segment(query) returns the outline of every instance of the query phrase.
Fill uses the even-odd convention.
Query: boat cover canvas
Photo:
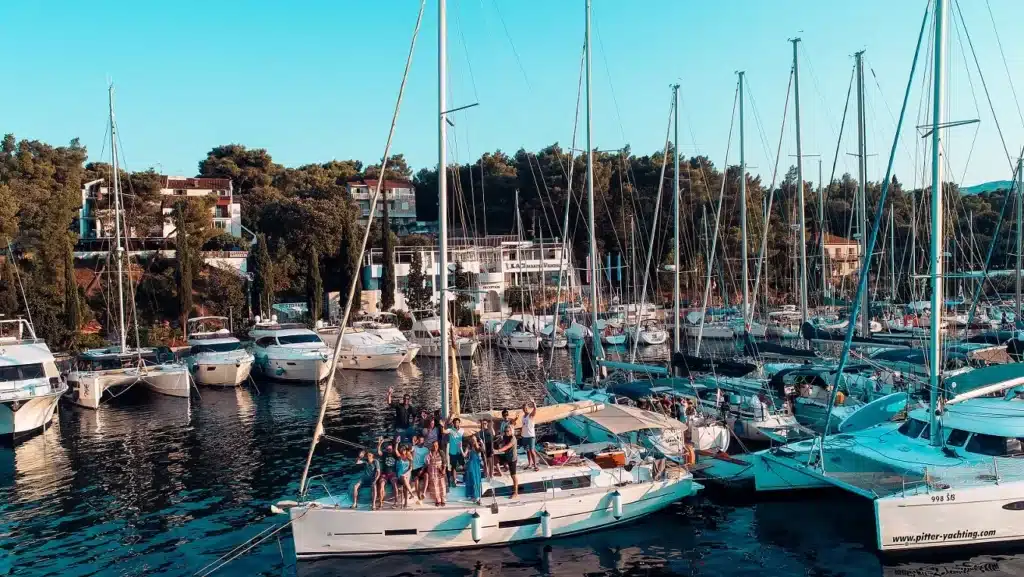
[[[588,414],[587,418],[616,435],[648,429],[685,429],[686,425],[679,421],[654,412],[624,405],[618,405],[610,404],[595,412]]]
[[[538,407],[535,419],[536,424],[548,423],[573,416],[593,413],[604,408],[604,404],[589,400],[584,400],[568,403],[563,403]],[[459,415],[461,427],[471,433],[479,430],[479,422],[484,419],[501,420],[501,409],[483,412]],[[521,425],[522,409],[521,408],[509,409],[509,416],[517,423],[517,427]]]

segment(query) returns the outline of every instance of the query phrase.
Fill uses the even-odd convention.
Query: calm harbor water
[[[39,575],[193,575],[242,542],[286,520],[269,512],[271,503],[295,496],[318,406],[317,390],[311,386],[261,383],[236,390],[202,389],[191,401],[143,394],[116,399],[96,411],[61,406],[57,421],[46,433],[12,447],[0,447],[0,575],[34,576]],[[873,532],[868,503],[835,493],[757,501],[706,493],[639,522],[609,531],[543,543],[440,554],[295,563],[287,530],[219,570],[215,575],[291,576],[296,575],[722,575],[1020,575],[1024,570],[1024,557],[983,557],[885,565],[872,551]],[[438,370],[432,359],[418,359],[415,365],[388,373],[347,372],[339,376],[325,422],[328,434],[368,445],[388,427],[392,413],[383,403],[388,387],[411,394],[417,405],[437,406]],[[542,398],[540,359],[485,350],[471,365],[463,362],[464,410],[515,405],[529,397]],[[327,487],[334,493],[348,486],[331,474],[355,471],[353,450],[324,441],[317,450],[312,474],[327,474]],[[555,362],[555,372],[568,370],[564,355]],[[665,359],[666,350],[647,352]],[[323,490],[315,480],[312,495]]]

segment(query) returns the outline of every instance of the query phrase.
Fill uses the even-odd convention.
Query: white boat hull
[[[535,352],[540,350],[541,338],[535,335],[518,335],[514,336],[499,336],[498,341],[499,345],[506,349],[520,351]]]
[[[401,343],[395,343],[400,344],[406,348],[406,352],[405,356],[403,360],[404,363],[410,363],[414,361],[421,349],[421,346],[414,343],[405,342]]]
[[[735,338],[736,334],[734,328],[727,326],[710,326],[706,325],[701,332],[700,326],[686,326],[686,335],[696,338],[700,334],[702,339],[723,340],[730,340]]]
[[[241,385],[249,378],[254,360],[251,357],[247,359],[236,361],[229,360],[204,362],[200,361],[190,365],[195,380],[198,385],[221,387],[232,387]]]
[[[395,370],[404,362],[407,354],[405,351],[392,354],[374,354],[370,355],[354,353],[342,352],[339,356],[339,367],[345,370]]]
[[[21,401],[12,401],[0,403],[0,438],[8,438],[17,439],[26,437],[45,428],[51,421],[60,397],[67,388],[63,388],[58,391],[50,394],[37,396]]]
[[[270,379],[292,382],[306,382],[315,383],[327,378],[330,368],[330,359],[324,360],[318,356],[314,358],[298,359],[266,359],[261,362],[257,362],[259,374]]]
[[[443,508],[428,506],[402,510],[370,510],[302,505],[290,509],[296,555],[299,560],[331,556],[363,556],[473,548],[498,545],[507,545],[548,538],[543,535],[542,515],[547,511],[550,539],[607,528],[637,519],[662,509],[676,501],[694,494],[699,487],[688,477],[596,489],[565,491],[549,490],[549,499],[512,501],[499,497],[497,513],[492,512],[489,502],[480,507],[468,503],[450,504]],[[621,517],[614,516],[614,495],[617,491],[621,496]],[[473,515],[480,515],[479,540],[473,540]]]
[[[183,398],[189,398],[191,389],[191,381],[189,372],[184,365],[176,364],[168,364],[146,367],[143,371],[142,384],[149,390],[164,395]]]

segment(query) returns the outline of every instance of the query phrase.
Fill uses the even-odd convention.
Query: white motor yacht
[[[385,342],[381,337],[358,328],[350,328],[345,330],[339,351],[339,357],[340,367],[347,370],[395,370],[404,362],[408,352],[406,348],[398,344]],[[332,352],[335,348],[341,331],[339,327],[320,325],[316,332]]]
[[[526,329],[525,323],[521,320],[515,319],[507,319],[500,327],[494,338],[495,342],[500,346],[510,350],[534,352],[540,349],[541,341],[541,337],[534,333]]]
[[[107,348],[85,350],[75,357],[72,370],[68,374],[67,379],[70,390],[64,398],[73,403],[86,408],[97,409],[104,399],[118,396],[128,389],[138,385],[157,393],[176,397],[189,398],[191,389],[191,380],[187,365],[173,361],[173,354],[153,348],[134,349],[112,346]]]
[[[0,438],[21,439],[44,429],[51,421],[59,399],[68,389],[56,366],[55,359],[44,340],[36,338],[32,325],[25,319],[0,319]]]
[[[186,362],[198,384],[209,386],[237,386],[248,380],[255,358],[226,327],[228,321],[226,317],[207,317],[190,318],[187,323],[187,339],[190,349]]]
[[[327,378],[333,353],[318,335],[301,324],[278,323],[275,315],[268,322],[257,317],[255,326],[249,331],[249,337],[253,340],[252,351],[255,357],[255,367],[257,372],[266,377],[283,381],[302,382],[318,382]]]
[[[409,341],[400,329],[397,317],[393,313],[383,312],[370,317],[365,317],[352,323],[353,328],[359,328],[370,334],[375,334],[388,343],[399,345],[407,351],[403,362],[412,362],[420,351],[421,346]]]
[[[441,344],[440,319],[433,311],[429,310],[412,311],[414,322],[412,330],[406,332],[407,340],[421,346],[420,354],[426,357],[440,357],[444,350]],[[456,337],[453,342],[456,358],[473,358],[480,342],[475,339],[464,337]]]
[[[464,549],[550,539],[609,528],[644,517],[696,493],[701,487],[684,468],[672,466],[662,470],[656,462],[626,462],[626,452],[614,445],[588,446],[577,449],[560,447],[540,448],[539,471],[527,470],[525,453],[518,456],[518,497],[512,498],[512,480],[506,476],[483,480],[480,505],[467,498],[463,484],[450,490],[444,507],[426,503],[405,509],[370,510],[368,493],[358,508],[352,508],[351,493],[340,486],[325,497],[298,504],[281,502],[272,510],[289,513],[298,560],[335,556],[366,556]]]

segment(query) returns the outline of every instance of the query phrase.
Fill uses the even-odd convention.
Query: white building
[[[160,210],[164,218],[160,230],[138,231],[129,222],[129,237],[140,240],[174,238],[173,206],[178,198],[210,196],[215,198],[211,211],[213,226],[236,236],[242,236],[240,204],[234,201],[231,179],[211,178],[193,178],[178,176],[160,176],[160,205],[153,210]],[[77,223],[79,237],[84,241],[108,239],[113,235],[112,203],[109,196],[110,190],[101,179],[84,183],[81,192],[81,203]]]
[[[415,190],[412,182],[405,180],[396,180],[384,179],[381,196],[378,200],[374,218],[380,218],[383,214],[385,192],[387,198],[390,224],[397,233],[406,234],[416,223],[416,207]],[[378,185],[378,179],[360,179],[347,182],[347,188],[354,201],[359,205],[358,223],[364,226],[368,223],[371,199]]]
[[[551,292],[557,288],[561,272],[563,287],[563,302],[570,299],[568,295],[578,290],[579,282],[572,267],[570,254],[558,239],[539,243],[532,241],[519,241],[513,236],[491,236],[477,239],[453,239],[448,250],[449,263],[460,263],[464,271],[470,274],[472,308],[484,318],[501,316],[508,313],[504,290],[512,286],[530,286],[538,297],[541,283]],[[433,288],[433,303],[439,302],[439,252],[435,246],[395,247],[395,308],[408,310],[403,291],[408,285],[408,277],[414,254],[419,252],[427,285]],[[362,272],[364,309],[375,311],[380,298],[379,282],[383,267],[381,249],[373,249],[364,259]]]

